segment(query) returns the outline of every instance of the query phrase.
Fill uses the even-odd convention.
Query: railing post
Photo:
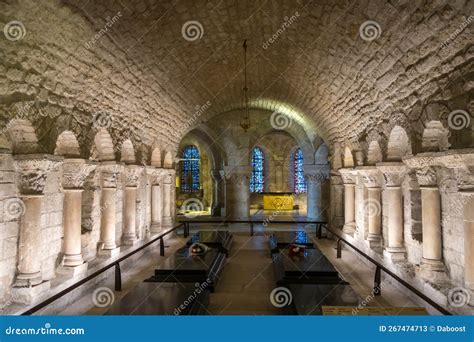
[[[375,296],[377,296],[381,295],[381,269],[378,265],[376,268],[374,280],[374,287],[373,292]]]
[[[183,231],[183,235],[186,239],[189,235],[189,223],[187,222],[184,223]]]
[[[316,226],[316,233],[317,239],[321,239],[322,237],[322,227],[321,223],[317,223]]]
[[[160,238],[160,256],[164,256],[165,254],[165,250],[163,238]]]
[[[121,264],[117,263],[115,265],[115,291],[121,291],[122,289],[121,272],[120,265]]]
[[[254,236],[254,226],[253,222],[251,222],[250,227],[250,236]]]
[[[341,239],[338,239],[337,242],[337,258],[341,258],[342,244],[342,243]]]

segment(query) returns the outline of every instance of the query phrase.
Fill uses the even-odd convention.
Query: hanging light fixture
[[[243,90],[244,96],[244,106],[245,106],[243,119],[241,117],[240,124],[240,125],[245,132],[250,128],[249,108],[248,101],[249,103],[248,96],[247,75],[247,39],[245,39],[243,44],[244,54],[244,86]]]

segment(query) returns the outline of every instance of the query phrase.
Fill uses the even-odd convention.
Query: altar
[[[294,206],[294,193],[272,192],[268,192],[263,194],[263,204],[264,210],[292,210]]]

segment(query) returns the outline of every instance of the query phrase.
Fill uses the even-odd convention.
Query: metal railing
[[[23,312],[21,315],[30,315],[44,308],[58,299],[91,280],[113,267],[115,268],[115,291],[121,291],[122,287],[122,281],[121,276],[120,263],[125,260],[148,247],[158,241],[160,244],[160,256],[165,256],[165,248],[163,238],[167,235],[182,227],[184,228],[184,223],[180,223],[154,237],[139,247],[122,256],[96,271],[61,291],[37,304],[33,307]],[[186,238],[188,230],[183,229],[183,234]]]
[[[340,233],[330,229],[325,221],[299,220],[284,221],[280,220],[273,220],[268,223],[271,224],[310,224],[316,226],[315,234],[318,240],[322,238],[322,232],[323,228],[337,238],[337,243],[336,258],[342,258],[342,243],[350,247],[366,259],[376,266],[374,277],[373,295],[377,296],[381,295],[381,276],[383,271],[427,303],[440,312],[445,315],[452,315],[452,313],[439,304],[434,301],[416,288],[398,276],[354,245],[343,237]],[[262,220],[257,221],[253,220],[225,220],[221,221],[213,220],[187,220],[181,220],[180,222],[185,224],[185,234],[189,235],[190,227],[189,229],[190,224],[206,223],[223,224],[235,223],[248,224],[250,225],[250,235],[254,236],[254,224],[262,224]]]

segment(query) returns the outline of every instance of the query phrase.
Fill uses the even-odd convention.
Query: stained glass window
[[[294,174],[294,192],[297,193],[306,193],[306,183],[304,178],[304,174],[303,167],[304,163],[303,158],[303,154],[301,148],[299,148],[295,151],[293,160]]]
[[[264,153],[259,147],[255,147],[252,152],[252,157],[251,161],[252,169],[252,173],[250,181],[250,192],[255,193],[262,193],[264,190]]]
[[[191,193],[200,191],[200,156],[199,151],[196,146],[190,145],[185,147],[182,153],[182,165],[180,178],[181,186],[181,191],[187,193]]]

